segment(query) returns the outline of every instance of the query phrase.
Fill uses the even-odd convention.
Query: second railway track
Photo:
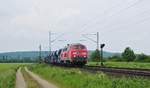
[[[85,66],[81,68],[81,69],[92,72],[95,72],[99,71],[108,73],[119,74],[126,75],[139,76],[150,77],[150,69],[142,69],[134,68],[136,69],[132,68],[124,68],[112,67],[108,67],[94,66]]]

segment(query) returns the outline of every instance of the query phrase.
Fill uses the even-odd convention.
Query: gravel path
[[[25,81],[21,72],[21,68],[19,68],[16,74],[16,84],[15,88],[27,88]]]
[[[30,73],[28,74],[31,75],[32,78],[38,82],[38,84],[42,86],[42,88],[59,88],[45,80],[41,78],[37,75],[30,71],[25,67],[26,72]],[[22,86],[22,88],[23,88],[23,87]]]

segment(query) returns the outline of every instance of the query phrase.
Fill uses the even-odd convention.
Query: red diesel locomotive
[[[79,43],[75,43],[77,44],[68,44],[65,48],[52,52],[51,53],[49,56],[45,58],[45,62],[50,63],[55,63],[66,64],[81,65],[85,65],[87,63],[88,53],[86,46]]]

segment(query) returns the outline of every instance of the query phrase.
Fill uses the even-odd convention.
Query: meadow
[[[1,63],[0,66],[0,88],[14,88],[15,86],[16,73],[17,69],[20,64],[12,64],[14,63],[9,64],[5,63]]]
[[[123,77],[125,76],[119,77],[107,75],[103,73],[100,72],[96,74],[89,73],[87,72],[83,72],[78,69],[61,68],[59,67],[51,66],[43,64],[35,64],[37,65],[32,65],[28,67],[30,70],[39,75],[43,78],[57,85],[61,88],[150,88],[150,79],[141,77]]]
[[[137,68],[146,69],[150,69],[150,63],[146,63],[134,62],[104,62],[104,65],[110,67],[117,67],[130,68]],[[97,63],[98,62],[88,62],[87,66],[88,65],[95,65],[93,66],[97,65]],[[100,65],[100,63],[98,64],[99,65]]]

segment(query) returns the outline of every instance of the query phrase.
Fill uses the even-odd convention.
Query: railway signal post
[[[101,66],[105,65],[103,63],[103,49],[105,46],[105,44],[100,44],[101,52],[101,61],[100,59],[101,63]]]

